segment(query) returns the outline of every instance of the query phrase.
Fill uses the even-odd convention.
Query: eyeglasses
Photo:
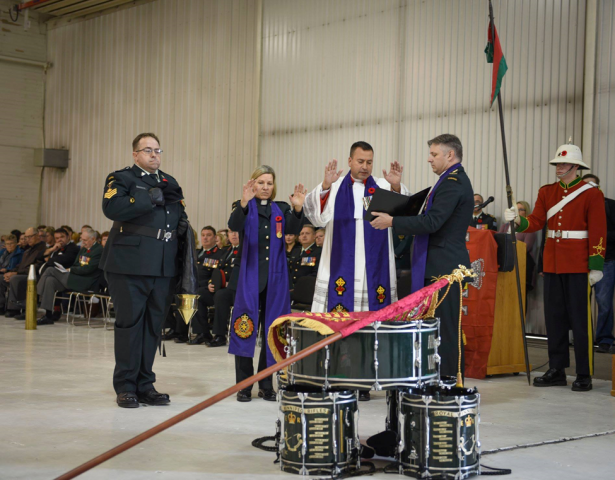
[[[34,237],[38,235],[39,234],[25,235],[24,233],[23,237],[26,239],[29,239]]]
[[[163,150],[159,148],[158,148],[153,149],[148,147],[146,148],[135,151],[138,153],[139,152],[143,152],[151,156],[152,152],[156,154],[157,155],[161,155],[159,154],[163,153]]]

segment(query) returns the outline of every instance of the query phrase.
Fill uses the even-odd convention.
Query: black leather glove
[[[181,217],[180,217],[176,231],[178,236],[184,236],[188,230],[189,224],[187,217],[185,213],[182,213]]]
[[[164,206],[165,204],[165,199],[163,193],[161,189],[157,187],[155,187],[148,190],[153,205]]]

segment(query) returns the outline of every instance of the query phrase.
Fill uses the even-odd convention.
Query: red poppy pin
[[[275,220],[278,222],[282,221],[282,216],[276,216]]]
[[[478,219],[477,221],[478,223],[482,223],[482,219]]]
[[[238,253],[238,250],[234,250],[233,253],[235,255],[239,254]]]
[[[305,253],[309,255],[311,252],[311,250],[306,250]]]
[[[164,178],[163,179],[162,181],[164,182],[168,182],[168,180]]]
[[[560,155],[562,156],[566,156],[567,155],[567,151],[562,151]]]
[[[373,195],[375,192],[376,191],[374,187],[370,187],[368,190],[368,193],[371,195]]]

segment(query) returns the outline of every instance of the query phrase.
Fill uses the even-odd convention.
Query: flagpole
[[[510,222],[510,229],[512,242],[512,246],[516,277],[519,311],[524,351],[526,373],[527,377],[528,385],[531,385],[528,349],[527,343],[525,321],[525,313],[521,289],[521,284],[519,270],[519,265],[517,251],[516,228],[514,220]],[[503,113],[503,109],[500,90],[497,97],[500,123],[504,163],[508,208],[513,208],[513,193],[510,181],[505,133]],[[494,48],[494,55],[496,41],[492,1],[489,0],[489,9],[491,36]]]

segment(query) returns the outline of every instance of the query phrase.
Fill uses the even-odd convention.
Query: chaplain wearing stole
[[[312,312],[351,311],[377,311],[397,300],[395,260],[391,228],[380,232],[363,219],[365,206],[377,188],[392,190],[405,195],[409,194],[407,188],[401,184],[402,167],[396,162],[392,163],[390,172],[383,171],[384,178],[379,179],[372,176],[374,150],[367,142],[357,142],[352,145],[348,162],[350,170],[346,176],[341,177],[342,170],[337,171],[337,161],[333,160],[326,166],[324,181],[305,197],[305,214],[315,227],[327,227],[316,283]]]

